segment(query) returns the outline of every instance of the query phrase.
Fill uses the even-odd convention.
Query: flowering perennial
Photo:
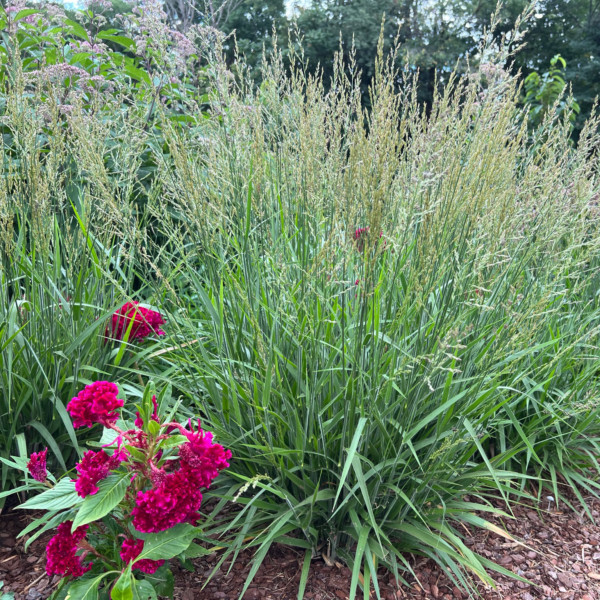
[[[135,560],[143,550],[144,544],[143,540],[126,539],[124,540],[120,554],[121,559],[126,563],[131,561],[135,561],[132,566],[133,569],[137,569],[147,574],[154,574],[158,568],[164,564],[165,560],[157,560],[143,559],[136,561]]]
[[[134,428],[121,428],[119,409],[123,407],[124,401],[117,398],[118,388],[113,382],[97,381],[85,387],[67,406],[75,427],[90,426],[98,422],[117,435],[100,449],[86,451],[76,467],[77,477],[73,480],[76,494],[83,499],[68,507],[65,516],[70,517],[77,504],[81,504],[74,522],[84,524],[72,531],[74,521],[68,520],[59,525],[57,532],[47,545],[47,575],[77,578],[92,570],[90,581],[100,581],[92,576],[103,573],[123,573],[123,563],[130,564],[132,570],[165,580],[159,569],[166,562],[155,555],[151,558],[138,558],[144,551],[144,540],[136,538],[135,530],[141,533],[159,534],[179,524],[196,525],[201,516],[199,512],[203,497],[202,491],[210,486],[221,470],[228,468],[231,452],[213,441],[213,434],[188,421],[187,426],[177,422],[164,422],[159,413],[159,405],[149,383],[142,400],[142,409],[137,410]],[[27,468],[37,481],[46,481],[46,450],[32,454]],[[100,489],[98,483],[108,477],[112,470],[118,473],[117,485]],[[88,553],[95,556],[94,561],[83,564]],[[110,581],[102,581],[101,589],[111,589]],[[91,520],[89,507],[99,515],[96,520]],[[110,504],[108,515],[103,507]],[[95,500],[87,498],[97,494]],[[153,551],[157,549],[155,537]]]
[[[162,468],[153,472],[151,478],[154,484],[149,490],[138,492],[135,507],[132,512],[133,525],[139,532],[148,533],[163,531],[179,523],[185,522],[195,524],[199,516],[198,512],[202,499],[200,488],[209,486],[221,470],[229,466],[228,460],[232,453],[212,441],[212,433],[203,431],[199,426],[195,432],[191,426],[189,431],[179,424],[174,423],[173,427],[178,430],[189,440],[179,447],[180,468],[177,472],[168,473]]]
[[[58,527],[57,534],[51,538],[46,548],[47,558],[46,572],[48,576],[57,575],[79,577],[91,569],[93,565],[90,563],[84,567],[81,561],[81,557],[77,557],[78,544],[85,538],[88,527],[87,525],[79,527],[71,534],[72,521],[67,521],[62,523]]]
[[[357,250],[362,253],[364,251],[364,247],[365,239],[369,232],[370,228],[368,227],[357,228],[354,233],[354,240],[356,244]],[[383,237],[383,232],[380,231],[379,238]],[[384,244],[385,247],[385,241]]]
[[[27,465],[28,470],[33,479],[42,483],[46,481],[47,477],[46,458],[48,449],[46,448],[42,451],[32,453],[29,461]]]
[[[128,328],[131,326],[129,337],[130,340],[141,340],[153,334],[161,336],[166,334],[160,327],[165,322],[162,316],[159,312],[139,306],[139,302],[127,302],[112,315],[112,321],[110,327],[110,332],[107,327],[107,336],[112,333],[112,337],[117,340],[122,340]]]
[[[115,411],[123,406],[123,400],[117,398],[118,390],[117,386],[113,383],[105,381],[97,381],[85,387],[76,397],[71,400],[67,406],[67,410],[73,419],[73,424],[75,428],[84,427],[90,427],[95,423],[100,423],[106,427],[114,425],[118,419],[118,413]]]
[[[84,454],[83,458],[75,467],[80,477],[75,482],[75,489],[80,497],[96,494],[99,490],[96,484],[101,480],[107,477],[110,471],[117,468],[122,460],[124,460],[124,453],[118,452],[110,456],[103,450],[96,452],[90,450]]]
[[[189,441],[179,446],[179,454],[182,470],[187,474],[188,478],[198,486],[208,488],[212,482],[217,476],[220,470],[229,467],[228,461],[231,457],[231,452],[225,449],[219,444],[212,443],[213,434],[202,430],[199,425],[195,433],[192,426],[190,432],[184,430],[184,434]]]

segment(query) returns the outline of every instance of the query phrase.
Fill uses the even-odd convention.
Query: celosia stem
[[[92,553],[93,554],[107,563],[113,565],[117,564],[116,563],[97,551],[91,544],[84,539],[78,542],[78,547],[84,550],[88,553]]]
[[[109,428],[115,431],[119,436],[124,438],[131,444],[135,444],[135,440],[126,432],[121,429],[114,424],[110,423],[105,423],[105,427]],[[108,446],[112,445],[112,441]]]

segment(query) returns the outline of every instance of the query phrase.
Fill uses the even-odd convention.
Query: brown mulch
[[[533,582],[524,583],[502,575],[495,574],[496,590],[479,584],[478,588],[484,600],[600,600],[600,500],[590,500],[589,505],[598,524],[592,524],[583,512],[577,513],[564,506],[548,511],[546,502],[540,512],[526,506],[514,510],[516,519],[490,519],[522,543],[514,542],[489,531],[464,529],[467,545],[476,552]],[[16,600],[44,600],[52,591],[55,582],[45,576],[45,546],[48,536],[33,543],[26,555],[23,549],[23,539],[17,540],[16,535],[26,524],[29,516],[22,513],[0,514],[0,580],[5,582],[4,591],[14,591]],[[241,553],[231,571],[225,563],[206,585],[206,580],[218,561],[217,555],[194,560],[195,572],[191,573],[173,561],[176,600],[237,600],[250,568],[251,552]],[[244,600],[296,600],[303,555],[287,547],[273,546],[245,595]],[[383,573],[379,580],[382,598],[389,600],[409,599],[418,600],[440,599],[445,600],[465,599],[471,596],[455,587],[433,562],[417,557],[409,557],[421,585],[412,578],[408,578],[410,585],[398,587],[388,573]],[[349,569],[339,566],[329,566],[320,558],[313,561],[305,595],[306,600],[342,600],[347,598],[351,578]]]

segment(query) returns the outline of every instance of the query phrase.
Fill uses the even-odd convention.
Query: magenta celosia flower
[[[152,401],[154,409],[150,419],[157,422],[159,421],[158,416],[158,407],[155,394],[152,397]],[[136,418],[134,422],[135,427],[139,428],[143,427],[143,421],[140,415],[139,411],[136,411]]]
[[[359,240],[362,236],[367,234],[369,230],[369,227],[366,227],[362,228],[358,228],[355,230],[354,237],[355,240]]]
[[[90,450],[84,454],[83,458],[75,467],[79,475],[78,479],[71,481],[75,481],[75,488],[79,496],[83,498],[89,495],[93,495],[97,493],[99,489],[97,483],[108,476],[111,470],[116,469],[125,457],[123,452],[120,451],[110,456],[103,450],[96,452]]]
[[[79,527],[71,534],[72,521],[67,521],[58,525],[57,534],[51,538],[46,548],[47,559],[46,570],[48,576],[57,575],[66,576],[79,577],[91,569],[92,565],[91,563],[85,566],[81,563],[81,557],[76,556],[78,543],[84,539],[88,528],[86,525]]]
[[[27,465],[28,470],[33,479],[42,483],[46,481],[47,477],[46,458],[48,449],[46,448],[42,451],[32,453],[29,461]]]
[[[369,232],[369,227],[362,227],[364,228],[359,228],[355,230],[354,235],[354,240],[356,243],[357,250],[362,253],[364,249],[364,241]],[[383,235],[383,232],[380,232],[379,237],[380,239]],[[385,241],[384,244],[385,247]]]
[[[356,243],[357,250],[362,253],[364,249],[364,240],[367,235],[369,231],[369,227],[365,227],[363,228],[359,228],[355,230],[354,235],[354,239]]]
[[[123,543],[120,553],[121,559],[126,563],[133,561],[142,552],[144,545],[144,541],[142,540],[126,539]],[[157,560],[143,559],[133,563],[132,568],[134,569],[138,569],[144,573],[149,574],[155,573],[158,568],[164,564],[165,560]]]
[[[73,424],[75,428],[87,426],[90,427],[95,423],[100,423],[106,426],[114,425],[120,415],[115,411],[123,406],[123,400],[117,398],[118,390],[117,386],[113,383],[106,381],[97,381],[87,386],[74,398],[67,404],[67,409],[73,420]]]
[[[132,511],[133,525],[138,531],[145,533],[154,533],[166,530],[181,522],[188,522],[194,525],[200,516],[198,512],[202,499],[202,495],[199,489],[183,470],[172,473],[164,473],[154,486],[147,491],[138,493],[136,500],[136,505]]]
[[[153,334],[161,336],[166,334],[160,327],[165,322],[161,314],[156,311],[139,306],[139,302],[128,302],[112,315],[112,323],[107,329],[106,336],[110,335],[117,340],[122,340],[133,319],[129,336],[130,340],[140,339],[141,340]]]
[[[179,447],[179,455],[182,469],[195,484],[200,487],[208,487],[222,469],[229,467],[228,461],[232,456],[230,451],[224,449],[220,444],[212,443],[213,434],[209,432],[204,432],[198,423],[197,431],[193,432],[193,427],[190,427],[191,432],[185,432],[188,441]]]

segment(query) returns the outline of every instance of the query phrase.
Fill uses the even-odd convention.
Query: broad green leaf
[[[20,11],[14,16],[14,21],[16,22],[21,20],[27,17],[35,14],[39,14],[41,12],[37,9],[24,9]]]
[[[73,529],[78,527],[100,519],[105,516],[119,504],[124,497],[128,487],[130,478],[130,474],[111,474],[105,479],[101,481],[98,485],[99,490],[96,494],[87,496],[83,502],[73,522]]]
[[[134,581],[131,571],[131,564],[129,564],[115,583],[111,591],[111,600],[133,600],[133,585]]]
[[[83,499],[76,494],[74,482],[67,478],[63,478],[52,488],[28,500],[19,506],[20,509],[37,510],[59,510],[73,507],[83,502]]]
[[[106,32],[99,32],[96,38],[100,39],[110,41],[128,49],[134,48],[136,44],[134,40],[130,38],[120,35],[116,35],[110,34]]]
[[[92,579],[86,579],[74,581],[70,586],[65,600],[98,600],[98,588],[101,582],[109,573],[104,573]]]
[[[135,580],[133,587],[133,600],[156,600],[157,596],[156,592],[153,586],[149,581],[145,580]]]
[[[145,535],[144,547],[137,560],[147,559],[156,560],[173,558],[186,550],[197,533],[196,528],[189,524],[183,523],[163,532]]]
[[[64,22],[65,24],[70,26],[74,34],[84,40],[89,41],[89,37],[88,33],[84,27],[79,23],[70,19],[65,19]]]
[[[191,543],[185,551],[185,558],[196,558],[207,555],[212,554],[213,551],[202,546],[196,543]]]
[[[172,598],[174,591],[174,580],[173,575],[169,568],[168,568],[166,564],[160,567],[154,574],[147,574],[144,579],[151,584],[158,595],[165,597]]]
[[[147,73],[143,70],[132,65],[126,64],[124,67],[125,72],[133,79],[137,81],[142,81],[150,85],[152,84],[151,80]]]

